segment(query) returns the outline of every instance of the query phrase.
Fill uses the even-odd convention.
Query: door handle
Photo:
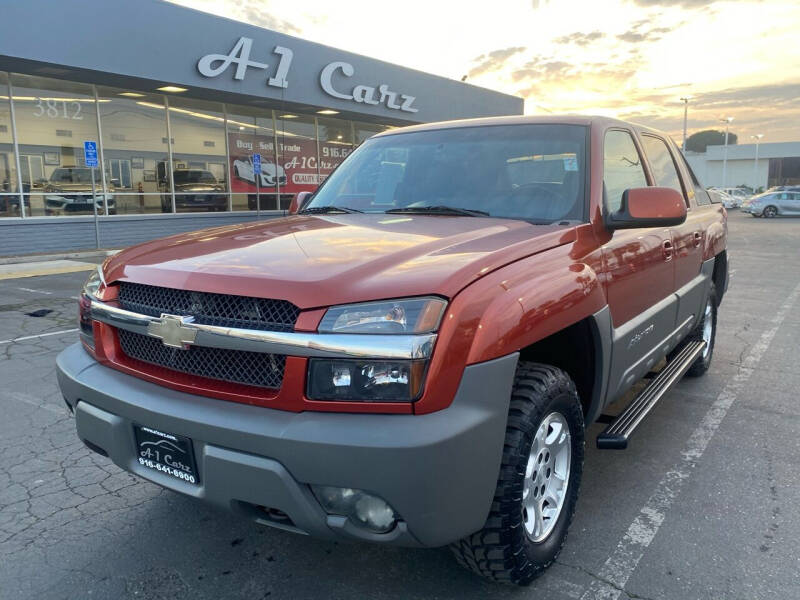
[[[662,244],[662,249],[665,262],[666,261],[670,261],[673,257],[673,243],[669,240],[664,240]]]
[[[694,232],[693,236],[694,244],[695,247],[699,247],[701,245],[702,241],[702,233],[700,232]]]

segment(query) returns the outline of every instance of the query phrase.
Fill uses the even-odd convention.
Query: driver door
[[[668,227],[615,230],[612,237],[603,247],[603,279],[611,314],[613,333],[613,348],[607,400],[614,401],[650,370],[660,356],[661,345],[673,332],[676,320],[675,267],[672,229]],[[604,142],[604,175],[605,211],[614,212],[620,208],[623,192],[628,188],[647,187],[649,183],[635,139],[629,130],[611,129],[606,132]]]

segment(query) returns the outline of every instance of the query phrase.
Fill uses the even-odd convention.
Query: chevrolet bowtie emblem
[[[153,321],[148,324],[147,331],[148,335],[160,339],[165,346],[186,350],[189,345],[193,344],[196,338],[197,332],[195,328],[185,326],[193,321],[195,317],[189,316],[179,316],[162,313],[159,321]]]

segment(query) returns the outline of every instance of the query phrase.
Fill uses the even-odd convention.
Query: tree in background
[[[724,145],[725,141],[725,132],[718,130],[704,130],[693,134],[687,138],[686,145],[687,151],[699,152],[701,153],[706,151],[707,146],[712,145]],[[729,131],[728,140],[728,144],[733,145],[737,144],[737,135]]]

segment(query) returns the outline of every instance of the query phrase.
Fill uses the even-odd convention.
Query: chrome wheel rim
[[[768,218],[774,217],[777,212],[775,208],[770,206],[770,207],[765,208],[764,213]]]
[[[532,443],[526,467],[522,499],[522,519],[526,534],[532,542],[541,542],[552,532],[563,508],[568,486],[571,466],[571,437],[567,420],[561,413],[552,412],[543,419],[537,430]]]
[[[703,360],[707,358],[711,348],[711,341],[713,325],[711,299],[709,299],[705,308],[704,315],[704,320],[702,334],[702,339],[706,344],[702,354]]]

